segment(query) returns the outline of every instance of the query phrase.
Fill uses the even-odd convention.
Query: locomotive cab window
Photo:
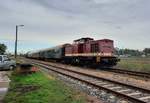
[[[78,51],[79,53],[83,53],[83,44],[79,44],[78,49],[79,47]]]
[[[98,43],[94,43],[96,44],[91,44],[91,52],[94,53],[99,52],[99,48]]]

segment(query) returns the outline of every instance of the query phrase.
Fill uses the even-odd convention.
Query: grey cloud
[[[113,39],[117,42],[115,46],[123,47],[121,46],[132,48],[138,48],[140,49],[144,47],[149,45],[148,41],[148,37],[150,38],[149,34],[150,32],[149,28],[150,24],[149,20],[150,16],[149,12],[150,6],[149,8],[150,1],[146,0],[87,0],[5,0],[0,5],[0,11],[1,15],[0,20],[0,29],[1,27],[0,35],[0,39],[5,39],[5,40],[9,39],[13,40],[15,33],[15,24],[24,24],[25,26],[23,29],[19,28],[20,37],[19,39],[25,42],[25,41],[30,42],[37,44],[37,42],[42,43],[60,44],[61,43],[70,42],[74,39],[76,39],[80,37],[87,36],[93,37],[97,39],[102,38],[108,38]],[[133,42],[136,44],[134,46]]]
[[[145,16],[148,20],[149,14],[145,14],[145,12],[148,12],[148,8],[147,8],[149,3],[146,2],[142,0],[135,0],[131,1],[127,0],[102,0],[102,2],[97,3],[92,0],[53,0],[31,0],[33,1],[29,0],[28,2],[33,3],[35,3],[41,5],[45,8],[47,8],[48,13],[54,13],[51,11],[54,11],[59,14],[65,16],[69,18],[78,19],[86,19],[98,22],[109,22],[113,24],[118,23],[137,22],[136,20],[145,20]],[[26,1],[21,0],[23,1],[22,2],[26,3]],[[97,19],[100,18],[99,20]]]

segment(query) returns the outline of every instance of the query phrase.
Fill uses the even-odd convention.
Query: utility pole
[[[19,26],[22,27],[25,25],[16,25],[16,33],[15,46],[15,60],[17,57],[17,51],[18,39],[18,28]]]
[[[16,24],[16,34],[15,47],[15,60],[17,57],[17,47],[18,35],[18,26]]]

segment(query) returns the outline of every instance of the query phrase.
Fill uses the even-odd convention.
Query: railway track
[[[133,102],[134,103],[150,103],[150,90],[149,90],[142,88],[127,84],[111,80],[100,77],[99,77],[92,75],[81,72],[74,70],[66,69],[62,67],[54,66],[47,63],[34,60],[31,60],[33,61],[29,61],[34,64],[45,68],[55,72],[62,75],[67,76],[69,78],[71,78],[79,81],[88,85],[92,86],[96,88],[110,92],[118,96],[119,97],[126,98],[128,100]]]
[[[149,79],[150,77],[150,73],[142,72],[135,71],[122,69],[114,68],[109,69],[111,68],[105,68],[107,69],[101,69],[99,70],[110,72],[116,73],[125,74],[138,77],[141,77],[145,79]],[[87,69],[91,69],[93,68],[89,68]],[[34,60],[36,59],[31,59]]]
[[[125,70],[121,69],[114,68],[107,70],[103,70],[106,71],[117,73],[126,74],[128,75],[141,77],[146,78],[150,78],[150,73],[142,72],[135,71],[127,70],[123,69]]]

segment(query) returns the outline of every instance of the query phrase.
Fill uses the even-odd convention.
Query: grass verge
[[[117,67],[120,68],[131,70],[138,71],[146,72],[150,72],[150,58],[135,57],[131,58],[121,58],[121,60],[118,64]]]
[[[85,101],[85,97],[79,93],[78,93],[70,88],[66,87],[66,85],[52,77],[48,76],[47,76],[42,72],[39,72],[35,73],[26,75],[22,75],[14,73],[12,74],[11,79],[10,87],[8,92],[4,99],[4,103],[86,103]]]

